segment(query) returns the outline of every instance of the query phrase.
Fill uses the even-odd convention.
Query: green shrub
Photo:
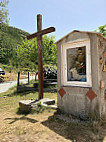
[[[10,72],[13,70],[13,66],[9,65],[2,65],[2,69],[7,71]]]

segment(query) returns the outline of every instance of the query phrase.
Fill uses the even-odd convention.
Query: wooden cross
[[[46,29],[42,30],[42,15],[38,14],[37,17],[37,32],[31,35],[27,36],[27,38],[28,40],[33,38],[37,37],[37,42],[38,56],[38,73],[39,87],[39,99],[42,99],[43,97],[43,68],[42,53],[42,35],[56,31],[55,30],[55,28],[54,27],[50,27]]]

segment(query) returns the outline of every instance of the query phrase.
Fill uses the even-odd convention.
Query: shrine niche
[[[85,46],[83,47],[78,47],[70,49],[67,49],[67,81],[79,81],[86,82],[86,48]]]
[[[73,31],[56,42],[57,46],[57,63],[58,71],[57,69],[58,87],[58,100],[57,105],[58,103],[58,108],[63,112],[76,116],[83,119],[89,119],[91,116],[99,118],[105,115],[106,115],[106,101],[105,97],[106,87],[106,38],[104,37],[99,33],[93,32],[77,31]]]
[[[64,43],[62,46],[62,51],[63,49],[62,56],[63,57],[61,61],[63,65],[64,66],[61,66],[63,69],[62,75],[61,73],[63,80],[62,78],[62,83],[63,85],[67,85],[84,86],[91,86],[91,55],[89,54],[90,52],[90,43],[89,39],[87,39],[83,41],[82,39],[80,42],[80,40],[76,42]]]

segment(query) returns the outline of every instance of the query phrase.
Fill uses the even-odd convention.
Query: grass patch
[[[11,88],[6,92],[0,94],[1,103],[0,104],[0,109],[4,107],[4,109],[7,108],[5,109],[9,108],[7,109],[11,108],[9,107],[13,108],[11,107],[15,108],[13,107],[17,108],[18,106],[19,101],[22,100],[34,100],[38,99],[38,92],[33,92],[35,91],[31,92],[31,91],[21,93],[17,93],[16,89],[17,90],[16,86],[15,86]],[[56,105],[57,103],[57,93],[44,93],[44,98],[45,98],[55,99],[56,101]],[[40,111],[39,109],[43,110],[44,109],[40,108],[41,105],[39,103],[39,106],[38,110]]]

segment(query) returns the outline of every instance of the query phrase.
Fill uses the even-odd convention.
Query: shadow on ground
[[[19,85],[21,86],[17,86],[17,93],[30,92],[28,91],[38,92],[38,87],[29,87],[25,85]],[[52,88],[52,86],[47,86],[43,88],[43,91],[46,92],[57,92],[57,88]]]
[[[75,122],[72,122],[68,123],[62,120],[59,120],[57,116],[57,113],[55,114],[54,115],[49,117],[47,121],[42,122],[42,124],[50,129],[56,133],[60,135],[69,140],[70,140],[77,142],[103,142],[103,141],[106,137],[106,121],[105,124],[99,124],[98,122],[97,126],[93,126],[93,125],[90,121],[89,123],[83,122],[82,123],[78,122],[79,123]]]
[[[3,120],[10,120],[12,121],[8,123],[11,124],[12,124],[20,120],[27,120],[29,122],[34,123],[39,122],[37,120],[30,118],[25,115],[21,117],[10,118],[6,118]]]
[[[17,96],[19,95],[20,96],[28,95],[29,93],[33,93],[38,92],[38,88],[31,87],[27,87],[24,85],[21,86],[21,85],[17,88],[16,86],[16,89],[12,90],[14,91],[11,91],[6,95],[3,96],[10,96],[8,97]],[[57,89],[55,88],[45,88],[42,90],[46,93],[53,93],[57,92]]]

